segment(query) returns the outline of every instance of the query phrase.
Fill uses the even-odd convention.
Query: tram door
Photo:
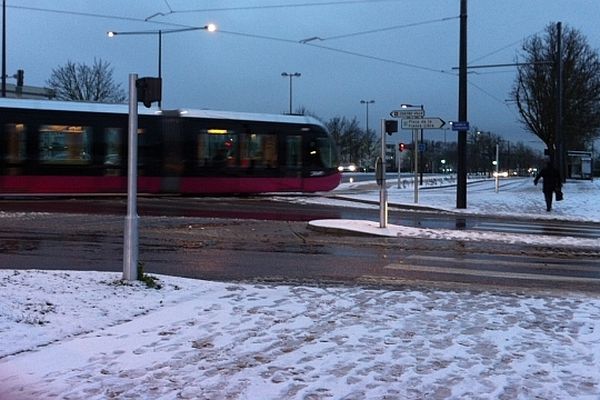
[[[183,159],[181,129],[181,121],[178,111],[163,111],[161,124],[162,142],[162,151],[161,186],[160,188],[162,193],[180,193],[181,176],[184,168]]]

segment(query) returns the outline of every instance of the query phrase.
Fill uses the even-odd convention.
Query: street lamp
[[[371,104],[375,103],[375,100],[360,100],[361,105],[362,104],[365,104],[366,108],[366,133],[368,136],[369,130],[369,104]],[[350,152],[350,157],[352,156],[352,152]]]
[[[126,31],[122,32],[116,31],[111,31],[107,32],[107,36],[111,38],[118,35],[158,35],[158,77],[162,79],[162,35],[167,34],[191,31],[202,30],[206,30],[210,32],[213,32],[217,30],[216,24],[209,24],[201,27],[194,27],[174,29],[164,30],[133,31]],[[160,109],[161,103],[159,100],[158,105]]]
[[[289,77],[289,113],[291,116],[292,112],[292,78],[295,77],[300,77],[301,75],[302,74],[297,72],[293,73],[281,72],[281,76],[285,77]]]
[[[364,100],[360,100],[360,103],[366,105],[366,131],[368,135],[369,127],[369,104],[372,104],[376,102],[373,100],[367,100],[369,101]]]

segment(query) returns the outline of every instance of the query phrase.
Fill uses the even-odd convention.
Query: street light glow
[[[158,39],[158,78],[162,80],[162,36],[166,34],[178,33],[201,30],[205,30],[209,32],[215,32],[217,28],[216,24],[211,23],[207,25],[199,27],[192,27],[161,30],[163,29],[156,30],[134,31],[108,31],[107,35],[110,39],[117,35],[155,35]],[[148,20],[158,15],[163,15],[159,13],[146,18]],[[161,102],[159,99],[158,103],[159,109],[161,106]]]
[[[198,27],[177,28],[177,29],[156,30],[136,31],[111,31],[107,32],[108,37],[113,37],[117,35],[158,35],[184,32],[202,30],[206,30],[210,32],[214,32],[217,31],[217,26],[213,23],[204,26]]]
[[[403,104],[402,103],[400,107],[403,109],[412,108],[418,108],[423,109],[424,107],[425,106],[421,105],[405,104],[407,103]]]

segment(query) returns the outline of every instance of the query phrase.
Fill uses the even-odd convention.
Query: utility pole
[[[559,170],[562,183],[566,181],[565,148],[565,144],[563,128],[563,118],[562,114],[563,108],[563,73],[562,50],[562,26],[561,22],[558,22],[556,28],[557,28],[556,69],[556,100],[555,123],[556,144],[557,144],[554,155],[553,165]]]
[[[461,0],[460,5],[460,33],[459,56],[459,93],[458,118],[461,122],[469,120],[467,118],[467,0]],[[467,207],[467,158],[466,154],[467,140],[467,130],[462,130],[458,132],[457,147],[458,145],[457,180],[457,199],[456,208],[463,209]]]
[[[1,92],[1,97],[6,97],[6,0],[3,0],[2,11],[2,63]]]

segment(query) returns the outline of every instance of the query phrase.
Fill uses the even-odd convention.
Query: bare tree
[[[338,117],[333,118],[326,123],[326,125],[338,147],[340,151],[340,159],[345,163],[352,162],[362,167],[371,165],[373,157],[374,141],[374,132],[365,132],[360,126],[355,116],[351,121],[345,117]]]
[[[113,79],[113,70],[110,66],[110,63],[95,59],[92,66],[81,63],[75,63],[69,60],[66,65],[53,69],[50,77],[47,82],[48,86],[55,91],[57,99],[71,101],[86,101],[116,103],[121,103],[125,101],[126,97],[125,93],[120,84],[116,84]]]
[[[562,31],[561,39],[563,72],[562,86],[563,90],[562,125],[566,148],[579,150],[588,148],[594,139],[600,135],[600,61],[597,52],[588,45],[586,39],[578,30],[565,27]],[[557,56],[558,29],[555,24],[549,24],[543,35],[535,35],[525,41],[522,47],[522,58],[511,94],[517,105],[521,117],[521,121],[527,129],[540,138],[547,146],[552,158],[557,142],[556,122],[558,69]]]

